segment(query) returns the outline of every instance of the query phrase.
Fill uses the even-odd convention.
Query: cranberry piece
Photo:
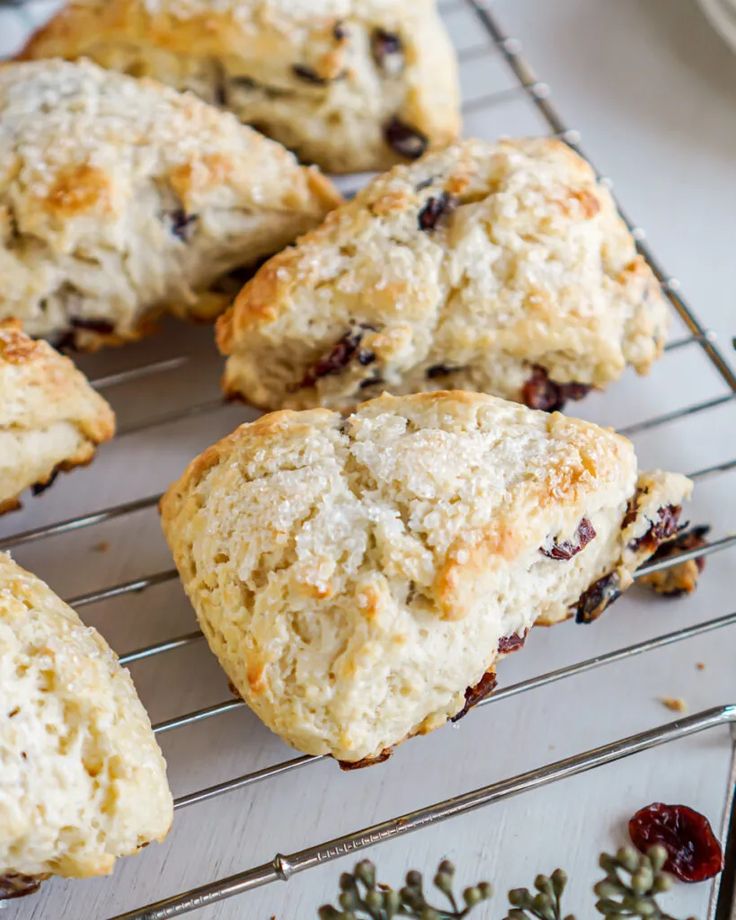
[[[439,196],[429,198],[419,213],[418,218],[419,229],[425,232],[434,230],[442,217],[451,211],[454,206],[454,201],[446,192],[442,192]]]
[[[642,536],[634,540],[629,545],[633,551],[644,548],[649,551],[654,551],[660,543],[677,534],[680,514],[682,510],[680,506],[669,505],[658,508],[658,520],[653,522],[648,531]]]
[[[582,594],[575,609],[575,618],[577,623],[591,623],[601,615],[607,607],[621,595],[619,576],[615,572],[601,578]]]
[[[426,136],[416,129],[406,124],[397,117],[393,117],[384,127],[384,136],[387,143],[397,154],[408,159],[417,159],[427,150],[428,140]]]
[[[195,214],[188,214],[182,209],[178,209],[167,213],[173,235],[183,242],[188,242],[190,238],[192,229],[199,217]]]
[[[711,529],[709,525],[698,525],[679,533],[677,537],[658,548],[652,557],[652,561],[657,561],[669,558],[693,549],[705,547],[706,543],[706,538]],[[700,573],[704,570],[706,563],[706,558],[702,555],[694,560]]]
[[[33,894],[38,891],[41,883],[44,879],[43,876],[36,878],[27,876],[12,872],[8,872],[0,876],[0,902],[14,898],[24,897]]]
[[[547,411],[560,411],[568,400],[581,400],[593,387],[589,385],[573,382],[560,384],[550,379],[547,370],[537,364],[533,369],[532,375],[525,383],[522,392],[522,400],[529,408]]]
[[[368,366],[376,361],[376,354],[368,350],[359,347],[366,330],[374,330],[369,324],[363,324],[346,332],[335,344],[328,353],[322,356],[307,372],[297,388],[312,386],[323,377],[340,373],[355,356],[362,366]]]
[[[501,654],[510,654],[520,649],[524,646],[527,635],[526,630],[523,635],[513,634],[509,636],[503,637],[499,640],[498,651]]]
[[[42,494],[53,485],[58,476],[60,471],[60,467],[56,467],[45,482],[37,482],[31,486],[32,495],[36,497]]]
[[[715,876],[723,869],[723,852],[707,818],[687,806],[654,803],[636,812],[629,822],[629,833],[634,844],[643,853],[657,843],[667,849],[668,857],[664,869],[684,882],[699,882]]]
[[[490,670],[484,674],[480,681],[473,687],[468,687],[465,692],[465,705],[451,720],[453,723],[458,721],[466,715],[470,710],[487,696],[490,695],[497,685],[496,675],[494,670]]]
[[[327,79],[321,76],[312,68],[306,65],[299,64],[295,64],[292,68],[294,75],[306,82],[316,85],[324,85],[329,82]]]
[[[442,364],[435,364],[426,369],[425,375],[427,379],[434,379],[452,374],[464,370],[464,368],[460,366],[453,366]]]
[[[381,28],[374,29],[371,39],[371,50],[375,62],[381,66],[385,66],[388,59],[393,58],[398,61],[398,56],[402,56],[399,65],[403,64],[403,45],[401,39],[397,34],[389,32]]]
[[[574,543],[570,541],[566,541],[560,544],[554,542],[550,548],[540,547],[540,552],[547,557],[555,560],[566,561],[572,558],[588,545],[597,535],[592,523],[585,517],[581,519],[576,531]]]

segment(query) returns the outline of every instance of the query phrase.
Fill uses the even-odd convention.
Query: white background
[[[407,744],[383,767],[346,775],[328,762],[179,813],[170,839],[119,866],[113,879],[48,884],[41,895],[10,906],[5,920],[98,920],[332,837],[671,719],[657,698],[682,695],[692,712],[736,700],[735,637],[731,628],[478,710],[459,726]],[[718,332],[725,351],[736,326],[736,59],[708,25],[696,3],[680,0],[499,0],[492,4],[507,31],[518,37],[569,125],[581,130],[585,147],[636,219],[704,322]],[[720,822],[730,748],[726,731],[716,731],[610,766],[372,850],[381,878],[396,884],[409,866],[431,870],[446,855],[457,862],[462,883],[489,877],[500,891],[531,882],[536,872],[563,865],[573,877],[567,906],[583,920],[594,915],[588,889],[597,876],[597,852],[625,842],[625,821],[635,809],[654,800],[683,801]],[[0,536],[160,490],[192,456],[249,415],[236,406],[118,440],[103,450],[92,468],[63,477],[42,499],[28,499],[24,511],[0,520]],[[593,627],[567,625],[533,634],[524,653],[502,664],[500,685],[735,609],[732,550],[712,559],[696,597],[676,601],[652,600],[635,589]],[[171,566],[153,510],[62,539],[49,539],[14,554],[66,597]],[[185,351],[194,356],[185,369],[108,392],[124,424],[215,396],[220,362],[213,352],[208,329],[170,326],[162,335],[136,346],[83,360],[93,376]],[[293,754],[247,713],[242,711],[162,737],[175,795],[285,759]],[[666,355],[646,382],[629,375],[605,396],[590,396],[579,408],[579,414],[622,426],[726,392],[695,345]],[[202,643],[132,668],[140,693],[155,722],[229,697],[223,676]],[[193,629],[193,615],[176,582],[83,610],[120,653]],[[636,438],[642,462],[688,471],[736,457],[736,408],[733,404],[651,430]],[[338,874],[353,862],[345,860],[197,913],[204,920],[309,920],[336,890]],[[702,483],[690,512],[694,522],[712,522],[716,538],[735,529],[734,472]],[[468,116],[467,134],[537,133],[545,127],[520,96]],[[514,85],[498,53],[466,62],[463,73],[466,100]],[[708,886],[679,886],[668,902],[673,914],[705,916]],[[446,17],[459,48],[476,48],[485,36],[471,13],[454,11]],[[8,51],[20,34],[7,13],[0,15],[0,37]],[[500,920],[506,913],[499,895],[478,920]]]

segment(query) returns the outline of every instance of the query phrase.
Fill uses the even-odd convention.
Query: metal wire
[[[270,862],[133,911],[117,915],[111,920],[168,920],[277,881],[287,881],[296,874],[384,842],[395,839],[447,820],[619,760],[704,731],[736,722],[736,705],[724,705],[642,732],[612,742],[518,775],[433,804],[288,855],[277,854]]]
[[[468,714],[468,719],[478,709],[558,682],[573,677],[702,635],[736,624],[736,611],[728,614],[624,647],[523,680],[498,691],[480,701]],[[314,756],[304,755],[225,781],[178,798],[174,803],[177,809],[226,794],[329,758],[325,755]],[[160,723],[153,728],[155,734],[160,734],[211,718],[245,708],[245,703],[239,700],[229,700],[187,715]]]

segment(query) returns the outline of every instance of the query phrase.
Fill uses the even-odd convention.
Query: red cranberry
[[[544,555],[552,559],[560,561],[566,561],[572,558],[588,545],[597,535],[595,529],[589,519],[583,517],[580,522],[576,531],[574,542],[570,541],[566,541],[562,543],[553,542],[550,547],[540,547],[540,552]]]
[[[629,822],[629,833],[634,844],[642,853],[658,843],[667,850],[668,858],[664,869],[684,882],[697,882],[716,876],[723,868],[723,856],[721,847],[713,832],[710,823],[703,815],[684,805],[669,805],[661,803],[653,803],[637,812]]]

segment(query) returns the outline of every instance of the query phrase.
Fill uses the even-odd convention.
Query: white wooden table
[[[407,744],[383,767],[343,775],[333,763],[323,763],[182,811],[168,840],[119,866],[112,880],[48,883],[38,896],[10,905],[4,920],[98,920],[269,860],[278,850],[285,853],[672,719],[658,698],[681,695],[692,712],[736,700],[735,633],[733,627],[491,705],[453,727]],[[736,328],[736,60],[711,30],[691,0],[499,0],[491,4],[508,32],[520,38],[535,69],[551,85],[555,102],[601,170],[614,177],[617,192],[706,324],[719,334],[724,351]],[[583,920],[594,915],[588,890],[598,876],[597,852],[626,842],[625,821],[637,808],[656,800],[687,803],[720,822],[730,751],[727,731],[716,731],[649,752],[368,851],[383,879],[396,885],[410,866],[430,872],[444,856],[457,862],[461,884],[488,877],[499,891],[531,883],[535,874],[562,865],[572,875],[567,907]],[[22,512],[0,519],[0,537],[161,490],[193,455],[250,415],[243,407],[233,406],[123,438],[104,448],[92,467],[64,477],[40,499],[28,499]],[[501,685],[736,609],[733,550],[713,556],[696,596],[674,601],[654,599],[635,589],[592,627],[567,625],[533,633],[523,654],[503,662]],[[14,556],[67,598],[171,566],[153,509],[61,538],[43,540],[18,549]],[[131,347],[86,358],[81,363],[94,376],[184,352],[194,357],[180,370],[108,391],[123,425],[216,396],[220,366],[207,329],[170,325],[162,335]],[[174,792],[180,794],[294,756],[252,716],[241,710],[161,737]],[[579,414],[615,425],[638,421],[721,394],[725,387],[694,345],[669,353],[643,383],[630,374],[605,396],[590,396],[579,408]],[[133,666],[133,676],[154,723],[228,698],[226,681],[202,642]],[[90,607],[81,612],[121,653],[194,629],[194,616],[176,581]],[[736,457],[736,406],[732,403],[649,431],[635,438],[643,465],[661,465],[687,472]],[[198,912],[202,920],[308,920],[336,893],[338,874],[352,864],[350,858]],[[689,513],[693,522],[711,522],[715,538],[736,530],[736,471],[702,482]],[[467,117],[467,134],[538,133],[545,127],[519,95]],[[463,68],[466,99],[513,85],[499,54],[471,55]],[[674,915],[705,917],[708,886],[678,886],[668,902]],[[471,49],[486,39],[470,13],[451,6],[446,20],[460,48]],[[7,13],[0,13],[0,50],[9,51],[20,35]],[[478,918],[504,917],[504,901],[499,895]]]

